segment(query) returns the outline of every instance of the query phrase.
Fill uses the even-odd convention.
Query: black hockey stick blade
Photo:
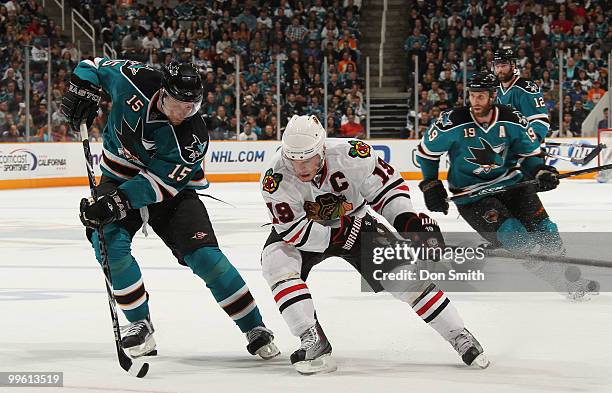
[[[132,359],[128,356],[118,342],[116,342],[118,358],[121,367],[131,375],[138,378],[142,378],[148,374],[149,368],[149,363],[145,362],[139,365],[139,364],[134,363]]]
[[[592,151],[583,158],[579,160],[574,161],[574,162],[579,164],[584,165],[588,163],[598,156],[601,151],[606,147],[606,145],[600,143],[592,149]]]

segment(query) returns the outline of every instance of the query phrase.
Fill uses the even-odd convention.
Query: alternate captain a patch
[[[364,158],[370,157],[371,153],[371,146],[361,141],[356,140],[352,140],[347,142],[352,146],[348,153],[350,157],[357,158],[355,157]]]
[[[282,181],[283,176],[279,173],[273,173],[273,169],[269,168],[266,172],[264,177],[262,181],[263,190],[271,194],[278,190],[280,182]]]

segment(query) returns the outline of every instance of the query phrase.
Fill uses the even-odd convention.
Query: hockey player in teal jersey
[[[550,128],[550,120],[543,96],[538,85],[533,81],[519,77],[516,65],[516,57],[512,49],[507,48],[500,49],[495,52],[493,61],[495,73],[499,81],[497,89],[497,102],[501,104],[510,106],[526,117],[540,142],[543,142]]]
[[[424,179],[420,184],[428,208],[432,211],[448,212],[447,194],[442,183],[438,178],[439,158],[448,152],[450,164],[448,178],[450,192],[455,193],[517,183],[522,180],[525,172],[538,180],[537,192],[555,189],[559,182],[557,169],[546,165],[540,155],[540,142],[525,117],[505,105],[494,104],[495,100],[496,79],[492,73],[478,73],[468,84],[470,107],[457,108],[443,112],[435,123],[428,129],[418,147],[417,157]],[[525,247],[532,247],[538,244],[560,244],[556,226],[549,218],[536,193],[521,190],[484,197],[458,199],[456,203],[460,213],[469,224],[493,244],[515,251],[525,251]],[[550,236],[535,236],[531,242],[526,242],[514,235],[529,232],[544,232]]]
[[[149,295],[145,289],[139,266],[131,252],[132,237],[144,225],[150,225],[182,264],[187,266],[204,281],[221,307],[247,336],[249,352],[268,359],[278,355],[271,331],[266,328],[254,299],[242,277],[221,251],[205,207],[195,191],[207,187],[203,164],[209,141],[207,127],[199,113],[203,92],[200,75],[192,64],[172,62],[160,72],[136,61],[98,59],[81,61],[74,70],[68,91],[62,99],[61,110],[77,133],[82,122],[90,126],[97,113],[101,90],[111,97],[112,108],[103,131],[102,179],[98,188],[98,200],[82,199],[79,216],[86,227],[96,229],[89,233],[97,258],[101,262],[97,228],[103,227],[114,296],[130,325],[125,329],[122,344],[134,357],[157,354],[148,304]]]
[[[564,248],[556,224],[551,221],[536,192],[554,190],[559,183],[557,169],[545,164],[540,154],[540,142],[527,119],[518,112],[505,105],[495,104],[497,80],[492,73],[478,73],[468,83],[470,107],[457,108],[443,112],[438,119],[425,133],[418,147],[417,158],[424,180],[418,185],[424,194],[426,206],[431,211],[447,213],[449,208],[447,193],[442,182],[438,178],[440,157],[447,152],[449,160],[448,179],[450,192],[455,193],[517,183],[526,175],[538,181],[535,188],[519,188],[502,193],[486,196],[460,198],[455,201],[459,212],[466,222],[495,247],[502,247],[512,252],[529,253],[563,254]],[[558,291],[575,298],[582,297],[592,281],[583,279],[578,282],[569,282],[565,275],[565,267],[560,264],[533,263],[525,267],[547,282]]]

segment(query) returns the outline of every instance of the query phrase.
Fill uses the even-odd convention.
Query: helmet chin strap
[[[322,171],[325,165],[325,147],[324,147],[321,153],[318,154],[320,158],[320,161],[318,169],[317,169],[315,177],[322,174]]]

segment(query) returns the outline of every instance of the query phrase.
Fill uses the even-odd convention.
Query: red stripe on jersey
[[[377,204],[373,206],[371,208],[377,212],[380,210],[385,203],[387,195],[385,195],[385,198]],[[401,184],[403,185],[398,186],[391,190],[386,193],[387,194],[391,193],[391,191],[398,190],[404,191],[408,191],[409,193],[409,187],[405,184]]]
[[[421,316],[422,315],[430,309],[432,305],[436,303],[443,295],[443,293],[441,290],[421,308],[417,311],[417,315]]]
[[[298,284],[284,289],[274,296],[274,300],[277,302],[283,297],[288,294],[299,290],[307,288],[307,284],[301,283],[303,284]]]
[[[288,242],[288,243],[292,243],[296,241],[299,237],[300,235],[304,230],[306,226],[303,226],[298,233],[291,238]]]

